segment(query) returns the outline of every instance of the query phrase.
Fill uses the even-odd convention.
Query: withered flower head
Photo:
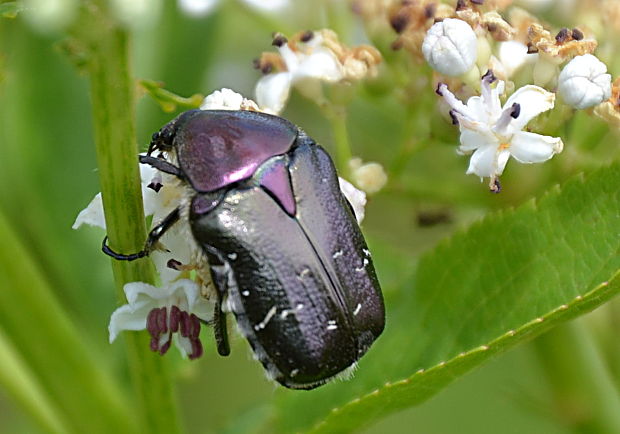
[[[586,37],[581,30],[577,29],[570,30],[566,29],[562,29],[554,36],[539,23],[532,23],[528,30],[528,45],[530,48],[530,52],[537,52],[554,60],[559,63],[579,55],[590,54],[595,50],[598,44],[596,40],[590,37]]]
[[[594,114],[607,122],[611,125],[619,129],[620,129],[620,76],[612,84],[611,97],[606,101],[600,104],[594,108]]]

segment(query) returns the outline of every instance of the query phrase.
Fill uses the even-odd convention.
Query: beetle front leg
[[[153,157],[149,155],[139,155],[139,162],[143,164],[147,164],[157,169],[162,172],[174,175],[175,176],[182,180],[187,180],[182,170],[178,167],[160,158]]]
[[[111,249],[107,244],[107,235],[102,242],[102,251],[109,256],[113,257],[114,259],[121,260],[131,261],[148,256],[152,252],[160,239],[168,229],[169,229],[180,219],[180,209],[177,208],[169,214],[157,225],[150,231],[143,250],[132,254],[124,254],[118,253]]]

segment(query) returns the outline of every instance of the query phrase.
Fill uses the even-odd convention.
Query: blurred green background
[[[0,20],[0,213],[21,242],[62,305],[87,347],[110,373],[128,385],[123,344],[108,344],[107,326],[110,315],[117,305],[109,259],[99,252],[102,231],[93,227],[72,231],[73,220],[99,190],[88,82],[70,39],[62,30],[44,32],[20,17]],[[354,155],[383,164],[391,178],[387,187],[369,200],[364,230],[371,245],[389,245],[399,254],[413,261],[448,235],[490,211],[518,205],[574,174],[616,158],[617,138],[602,121],[582,113],[558,129],[571,137],[570,147],[547,164],[526,167],[510,163],[503,181],[505,192],[493,196],[474,176],[464,176],[468,158],[454,156],[458,135],[436,111],[436,98],[427,82],[406,114],[388,73],[375,82],[355,86],[349,109],[348,127]],[[134,77],[162,81],[167,89],[184,96],[229,87],[251,98],[259,73],[252,68],[252,60],[270,49],[271,31],[293,32],[328,27],[337,29],[344,43],[359,43],[365,40],[362,21],[351,12],[348,2],[295,2],[294,14],[274,15],[258,12],[238,2],[225,1],[208,16],[199,18],[183,15],[173,1],[165,1],[163,12],[154,25],[132,28],[131,54]],[[555,419],[550,389],[532,344],[525,344],[501,356],[458,381],[425,404],[396,414],[363,432],[370,433],[556,433],[573,432]],[[182,418],[188,433],[254,432],[278,388],[265,379],[261,366],[253,360],[247,342],[235,335],[230,358],[215,355],[209,330],[203,338],[208,355],[190,364],[171,352]],[[294,93],[283,115],[301,127],[331,151],[334,144],[328,123],[315,105]],[[163,112],[155,101],[142,93],[137,102],[137,141],[144,150],[152,134],[177,114]],[[40,427],[0,387],[0,433],[42,432]],[[374,41],[392,63],[414,68],[413,73],[428,74],[428,70],[409,61],[405,53],[389,53],[390,34]],[[397,290],[388,268],[377,270],[389,284],[385,287],[389,313],[390,291]],[[29,318],[35,331],[38,318],[26,309],[18,313]],[[46,356],[62,364],[63,352],[49,352]],[[11,292],[6,281],[0,281],[0,291]],[[425,217],[438,224],[421,224]],[[37,340],[36,332],[25,338]],[[586,150],[590,159],[580,158]],[[553,9],[546,16],[553,21]],[[19,350],[20,340],[12,343]]]

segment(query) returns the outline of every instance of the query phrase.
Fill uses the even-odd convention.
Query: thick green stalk
[[[146,231],[137,158],[138,151],[135,135],[135,111],[134,82],[130,72],[129,59],[129,35],[115,23],[104,2],[98,1],[87,8],[77,33],[85,47],[88,57],[87,71],[90,77],[93,119],[100,180],[110,247],[117,251],[125,253],[140,251],[145,239]],[[145,432],[156,433],[173,433],[179,431],[176,403],[170,376],[164,359],[150,351],[147,332],[137,333],[126,333],[125,340],[127,347],[130,371],[137,396]],[[111,260],[119,298],[124,303],[123,285],[133,281],[154,282],[152,265],[148,259],[129,262]]]
[[[551,386],[555,399],[556,410],[562,422],[568,426],[576,433],[620,433],[620,397],[601,355],[592,337],[581,320],[557,327],[533,342]]]

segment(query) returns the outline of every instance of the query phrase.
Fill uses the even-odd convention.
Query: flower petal
[[[120,307],[113,312],[111,316],[108,328],[109,334],[109,342],[112,343],[121,331],[128,330],[142,330],[146,328],[147,315],[154,306],[144,305],[139,309],[134,309],[132,305],[127,304]]]
[[[555,154],[561,152],[563,148],[563,143],[561,138],[552,137],[528,132],[521,131],[514,134],[509,150],[512,156],[518,161],[522,163],[536,163],[543,162],[551,158]]]
[[[334,54],[330,50],[323,48],[317,48],[313,53],[307,56],[303,56],[298,67],[292,72],[292,82],[294,83],[299,80],[311,78],[328,82],[335,82],[341,80],[343,76],[342,68],[340,63]]]
[[[78,215],[71,229],[77,229],[85,224],[106,229],[106,225],[102,201],[101,193],[98,193],[91,201]]]
[[[356,219],[359,225],[363,221],[365,214],[365,206],[367,201],[365,193],[355,187],[345,179],[339,177],[339,183],[340,189],[342,193],[351,205],[353,209]]]
[[[554,107],[555,94],[535,85],[526,85],[519,89],[510,96],[504,105],[504,109],[512,107],[516,103],[520,105],[520,111],[518,117],[509,123],[512,131],[521,131],[529,121],[538,115]]]
[[[479,147],[472,155],[470,159],[470,163],[466,173],[469,174],[474,174],[481,177],[489,177],[495,175],[496,171],[496,159],[497,147],[486,145],[488,146]]]
[[[148,300],[153,300],[153,306],[158,308],[156,301],[164,300],[169,297],[174,291],[174,289],[167,286],[165,287],[158,287],[142,282],[131,282],[124,285],[123,289],[125,293],[128,303],[131,305],[144,301],[145,297]]]
[[[470,128],[471,123],[460,123],[460,129],[461,133],[460,138],[460,145],[457,151],[462,154],[467,154],[479,148],[489,146],[497,148],[499,143],[495,135],[490,130],[486,124],[480,123],[475,123],[476,128]]]
[[[494,176],[498,176],[502,174],[511,154],[510,153],[509,151],[504,149],[498,152],[496,158],[495,171]]]
[[[269,111],[276,114],[280,113],[284,107],[289,95],[291,84],[291,74],[288,72],[278,72],[280,73],[269,74],[264,76],[257,82],[255,90],[256,100],[261,109]]]

